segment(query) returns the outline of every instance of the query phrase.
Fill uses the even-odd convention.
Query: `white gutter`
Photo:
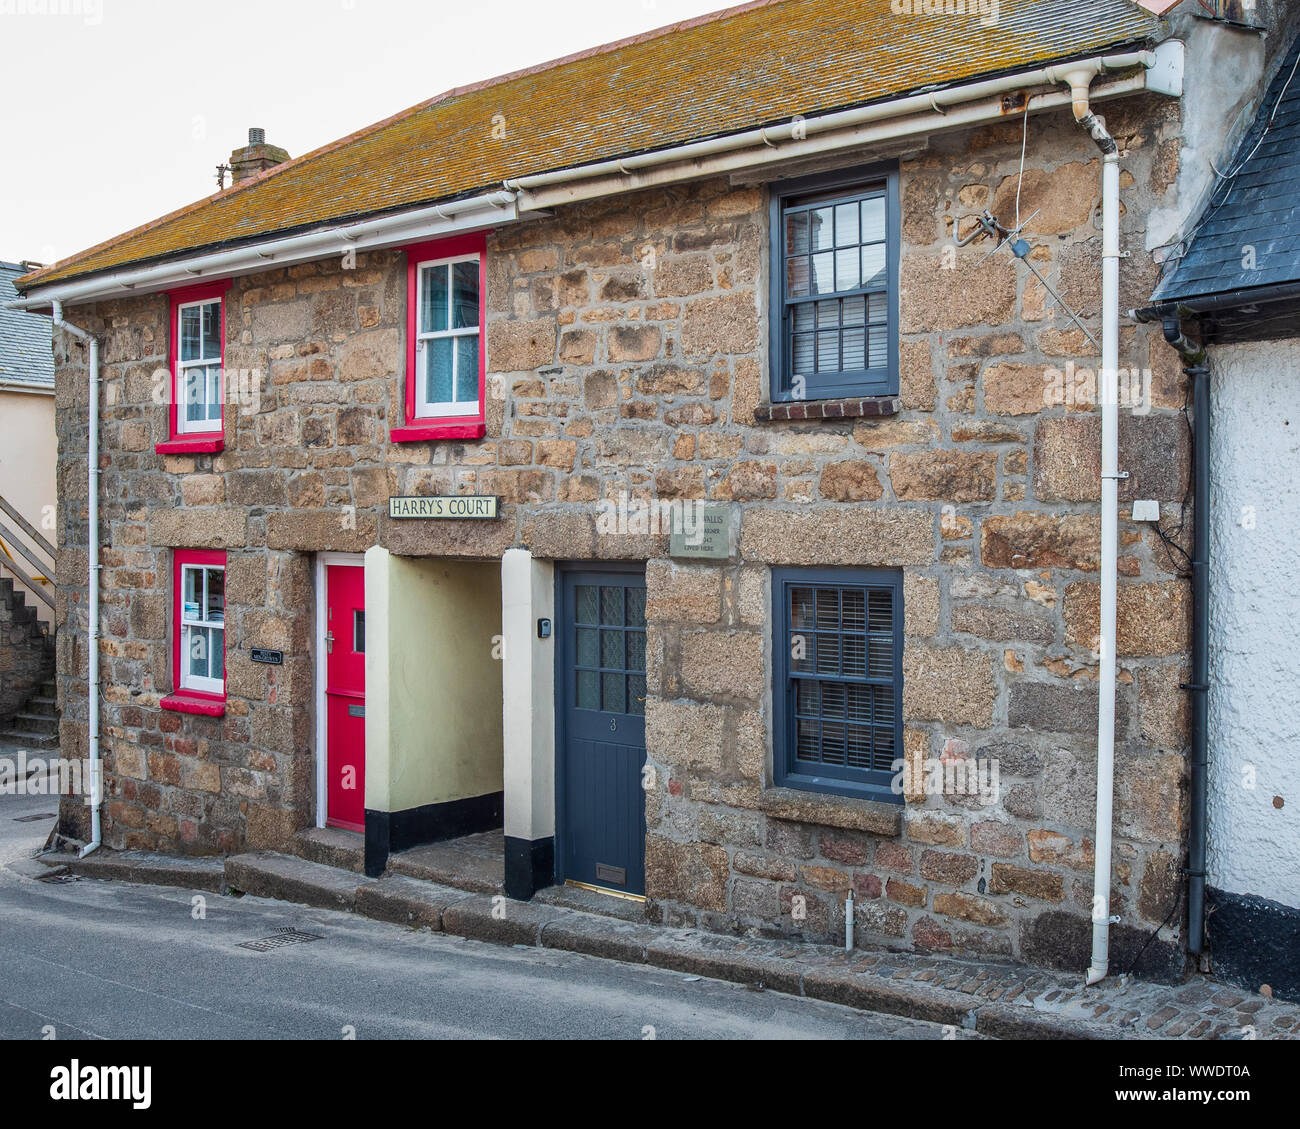
[[[99,341],[94,335],[63,320],[62,302],[55,300],[53,304],[53,323],[88,344],[88,402],[89,408],[88,443],[88,701],[90,802],[91,806],[91,838],[78,855],[83,858],[99,848],[101,841],[102,780],[100,755],[99,586],[100,555],[98,509],[99,415]]]
[[[963,128],[1071,105],[1072,95],[1051,89],[1008,105],[1003,96],[1040,86],[1057,87],[1068,68],[1042,68],[825,115],[625,158],[505,180],[501,191],[438,206],[425,207],[379,219],[333,226],[311,233],[180,260],[165,265],[125,269],[89,278],[34,288],[26,298],[7,305],[19,309],[44,308],[54,299],[81,302],[167,289],[200,279],[217,279],[328,257],[348,249],[369,250],[516,222],[554,206],[818,155],[856,149],[882,142]],[[1144,91],[1176,93],[1182,79],[1182,44],[1169,39],[1154,50],[1098,56],[1071,65],[1068,71],[1095,75],[1141,67],[1139,72],[1107,83],[1090,93],[1093,102]]]
[[[1118,349],[1119,327],[1119,155],[1117,143],[1089,107],[1089,86],[1093,75],[1086,70],[1072,68],[1060,77],[1070,85],[1075,119],[1091,135],[1103,154],[1102,175],[1102,357],[1098,391],[1101,408],[1101,507],[1099,668],[1099,709],[1097,739],[1097,781],[1095,827],[1092,957],[1085,984],[1094,986],[1108,975],[1110,925],[1120,919],[1110,913],[1112,844],[1116,678],[1118,515]]]
[[[335,226],[300,235],[270,240],[231,250],[208,253],[149,267],[128,269],[34,289],[26,298],[6,304],[7,308],[28,310],[47,307],[53,302],[83,302],[169,289],[201,280],[213,280],[287,266],[353,251],[375,250],[513,222],[519,218],[514,193],[497,191],[484,195],[370,220]]]

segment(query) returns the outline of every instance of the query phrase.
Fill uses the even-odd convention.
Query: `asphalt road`
[[[504,947],[396,927],[343,913],[249,897],[237,898],[88,879],[56,884],[35,880],[41,866],[31,861],[52,827],[53,818],[18,823],[22,816],[54,812],[54,802],[43,796],[0,796],[0,1039],[42,1039],[52,1026],[55,1038],[383,1039],[578,1038],[621,1039],[807,1039],[944,1038],[944,1029],[934,1024],[862,1014],[848,1008],[681,974],[551,950]],[[321,938],[260,953],[240,946],[290,927]]]

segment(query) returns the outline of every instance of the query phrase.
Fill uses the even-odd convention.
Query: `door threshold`
[[[622,899],[641,903],[645,903],[647,898],[643,895],[639,895],[573,880],[565,880],[565,886],[594,892]]]

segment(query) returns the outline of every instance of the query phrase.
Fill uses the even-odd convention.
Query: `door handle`
[[[327,654],[332,654],[332,650],[334,639],[334,635],[331,629],[326,635],[325,638]]]

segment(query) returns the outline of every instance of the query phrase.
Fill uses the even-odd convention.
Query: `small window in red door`
[[[326,583],[326,637],[327,793],[327,824],[355,831],[364,831],[365,687],[364,569],[358,566],[328,565]]]

